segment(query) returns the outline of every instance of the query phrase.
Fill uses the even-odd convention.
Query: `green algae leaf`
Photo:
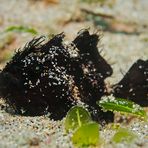
[[[98,145],[99,141],[99,126],[98,124],[94,122],[89,122],[91,123],[88,123],[84,125],[83,125],[76,130],[72,137],[72,141],[75,146],[80,147],[94,146]]]
[[[66,116],[65,125],[65,127],[66,131],[73,130],[77,128],[82,126],[82,125],[87,123],[91,121],[91,117],[88,111],[82,107],[80,106],[75,106],[71,108],[68,112]]]
[[[8,27],[5,31],[6,32],[10,32],[14,31],[21,32],[30,33],[34,35],[38,34],[38,32],[33,28],[22,26],[12,26]]]
[[[133,139],[134,141],[137,137],[137,135],[125,128],[120,128],[115,134],[112,139],[113,142],[118,143],[124,142],[129,143],[133,142]]]
[[[116,99],[112,96],[107,96],[109,97],[104,97],[99,101],[97,101],[97,103],[101,108],[102,106],[103,110],[115,111],[125,113],[130,113],[134,115],[146,118],[146,116],[147,118],[146,113],[143,108],[139,105],[131,101],[126,99],[116,98]]]

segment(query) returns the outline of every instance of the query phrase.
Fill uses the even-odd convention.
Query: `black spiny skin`
[[[90,35],[88,31],[89,30],[83,30],[79,32],[77,37],[73,40],[74,45],[78,48],[80,58],[79,61],[76,66],[76,71],[73,72],[75,76],[75,78],[74,76],[75,82],[79,89],[81,96],[81,100],[87,104],[88,104],[93,116],[94,120],[100,121],[105,119],[107,121],[112,121],[113,119],[113,114],[110,112],[105,113],[96,105],[96,101],[106,94],[106,89],[104,81],[107,77],[112,75],[112,71],[113,72],[111,67],[101,55],[99,54],[97,46],[100,39],[98,35],[94,34]]]
[[[98,113],[92,114],[96,120],[103,120],[101,119],[112,120],[114,116],[110,113],[103,113],[96,105],[96,100],[100,99],[106,92],[105,84],[104,79],[112,74],[112,70],[110,66],[100,55],[98,51],[97,46],[99,39],[99,35],[95,34],[90,35],[88,30],[84,30],[79,32],[77,36],[71,44],[67,45],[63,43],[64,34],[62,33],[55,36],[48,42],[44,44],[41,43],[44,41],[42,37],[35,39],[30,42],[24,47],[23,51],[19,51],[0,73],[0,96],[4,97],[9,104],[13,106],[17,113],[27,115],[41,115],[47,112],[51,112],[51,118],[56,120],[60,119],[65,116],[70,107],[76,103],[78,99],[85,103],[89,105],[90,110],[96,109]]]
[[[125,98],[129,99],[143,106],[148,106],[148,60],[145,61],[140,59],[136,61],[131,67],[124,77],[119,83],[114,86],[114,92],[113,92],[116,97]]]

